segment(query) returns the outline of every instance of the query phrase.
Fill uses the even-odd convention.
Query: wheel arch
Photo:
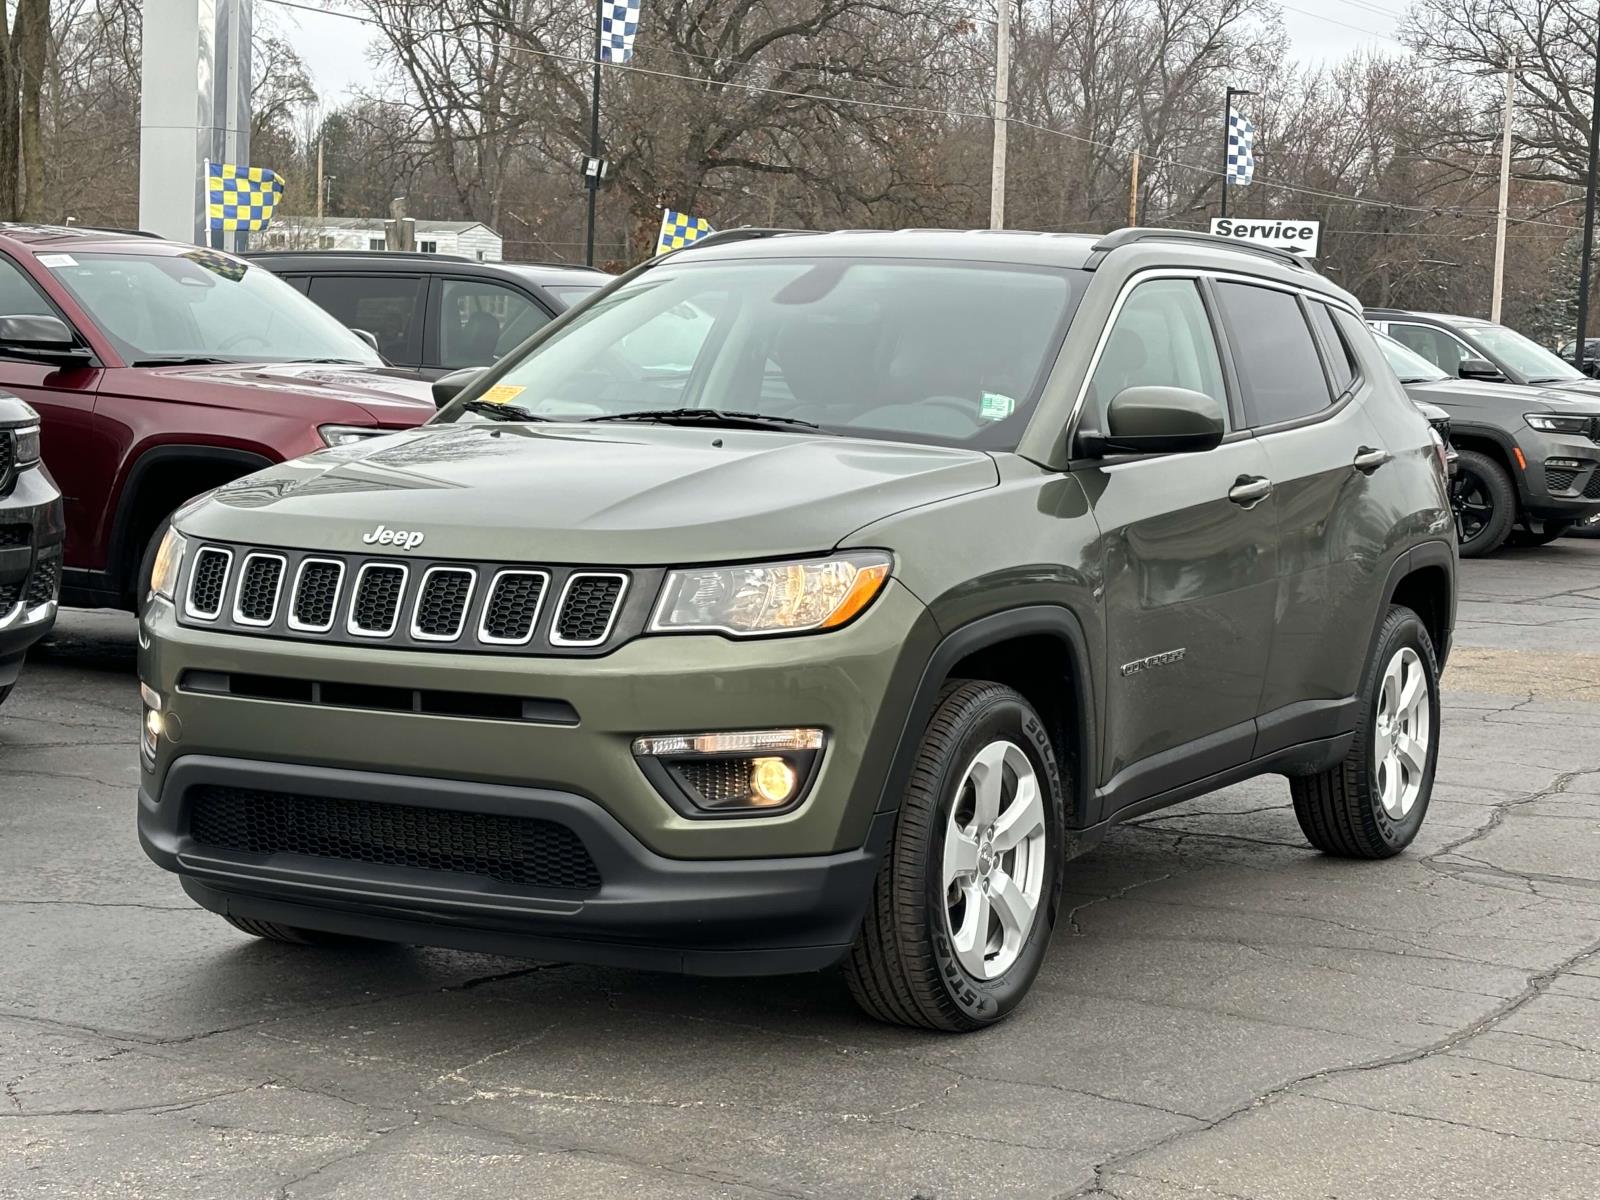
[[[988,679],[1011,686],[1029,700],[1047,726],[1057,758],[1069,778],[1067,828],[1076,829],[1093,823],[1097,815],[1093,811],[1095,755],[1095,700],[1087,638],[1076,615],[1060,606],[1039,605],[993,614],[954,630],[938,644],[924,669],[894,755],[880,811],[896,807],[915,762],[922,735],[936,707],[941,689],[950,679]]]
[[[135,460],[120,491],[106,566],[110,585],[122,594],[130,591],[146,541],[163,519],[183,502],[207,490],[274,464],[278,460],[256,451],[227,447],[169,444],[149,448]]]
[[[1528,503],[1530,498],[1525,471],[1516,462],[1516,440],[1503,430],[1476,424],[1458,425],[1452,416],[1450,441],[1458,451],[1465,450],[1482,453],[1491,458],[1507,472],[1520,509]]]
[[[1455,614],[1455,558],[1446,542],[1428,542],[1414,547],[1400,556],[1391,568],[1386,584],[1383,604],[1378,611],[1372,635],[1374,643],[1391,605],[1401,605],[1410,609],[1421,619],[1433,642],[1439,668],[1443,669],[1450,650]]]

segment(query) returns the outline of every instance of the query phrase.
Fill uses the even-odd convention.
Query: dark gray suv
[[[1600,395],[1550,388],[1456,379],[1392,338],[1379,333],[1377,341],[1412,400],[1442,408],[1450,418],[1450,439],[1459,453],[1451,488],[1462,557],[1479,557],[1494,552],[1509,540],[1524,545],[1546,544],[1600,513]]]
[[[228,485],[176,514],[152,575],[139,660],[145,715],[138,825],[145,849],[199,903],[250,935],[294,943],[354,937],[717,974],[794,973],[842,963],[860,1005],[885,1020],[952,1031],[980,1028],[1013,1010],[1039,971],[1075,857],[1124,820],[1256,775],[1286,775],[1306,839],[1333,856],[1383,859],[1410,844],[1427,813],[1439,743],[1438,679],[1454,623],[1456,554],[1440,444],[1381,356],[1353,298],[1288,255],[1175,231],[1129,230],[1103,238],[1014,232],[744,231],[654,259],[550,324],[418,429],[318,453]]]

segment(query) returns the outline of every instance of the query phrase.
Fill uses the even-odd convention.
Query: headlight
[[[347,445],[381,435],[388,431],[376,428],[336,425],[320,425],[317,430],[326,447],[333,447]]]
[[[891,559],[881,551],[849,552],[828,558],[740,566],[692,568],[669,572],[650,626],[652,632],[720,632],[737,636],[755,636],[829,629],[842,625],[867,608],[881,590],[890,573]]]
[[[159,596],[170,601],[174,600],[176,586],[186,551],[186,539],[174,529],[169,527],[159,547],[152,567],[149,591],[152,597]]]
[[[1540,414],[1525,414],[1524,419],[1531,428],[1547,432],[1580,434],[1588,435],[1594,419],[1588,416],[1579,416]]]
[[[40,429],[38,425],[19,427],[13,431],[15,442],[15,458],[18,469],[34,465],[40,460],[41,454]]]

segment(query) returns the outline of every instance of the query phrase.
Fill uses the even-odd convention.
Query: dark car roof
[[[1421,311],[1384,308],[1368,308],[1365,313],[1369,318],[1380,319],[1411,319],[1467,329],[1493,327],[1494,323],[1481,318]]]
[[[170,248],[171,252],[190,251],[197,249],[193,244],[175,242],[141,231],[78,226],[58,226],[8,222],[0,224],[0,243],[33,251],[66,250],[124,250],[134,247],[160,252],[158,248]]]
[[[526,282],[542,286],[572,284],[601,286],[612,277],[606,272],[576,264],[552,263],[519,263],[500,261],[480,261],[462,256],[424,252],[337,250],[273,250],[248,252],[243,257],[274,271],[290,270],[307,271],[345,270],[443,273],[503,277],[510,274]]]

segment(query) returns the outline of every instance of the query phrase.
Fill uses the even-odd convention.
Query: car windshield
[[[370,346],[305,296],[269,272],[220,252],[198,249],[178,254],[157,254],[84,252],[58,256],[50,268],[128,363],[136,365],[178,361],[271,362],[314,360],[380,366],[383,360]]]
[[[1375,332],[1375,339],[1390,365],[1402,383],[1432,382],[1451,378],[1434,364],[1419,354],[1386,335]]]
[[[1471,326],[1466,332],[1487,349],[1493,358],[1530,382],[1562,382],[1586,379],[1582,372],[1547,349],[1514,330],[1500,325]]]
[[[1015,449],[1081,287],[1079,272],[984,263],[827,258],[663,263],[595,301],[498,375],[486,396],[545,419],[578,420],[652,414],[677,423],[725,412],[815,426],[830,433],[987,449]],[[458,402],[440,417],[455,420],[466,411]]]
[[[559,284],[547,285],[546,290],[569,306],[573,306],[592,295],[599,290],[602,284]]]

